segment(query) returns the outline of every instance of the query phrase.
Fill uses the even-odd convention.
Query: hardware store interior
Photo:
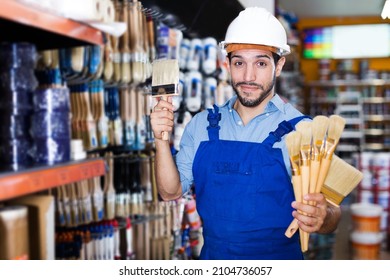
[[[276,93],[309,117],[339,115],[346,121],[334,154],[358,179],[352,187],[350,173],[341,174],[331,166],[325,181],[340,199],[330,202],[340,207],[342,215],[336,231],[328,234],[312,233],[302,257],[308,260],[390,259],[390,0],[355,1],[339,0],[231,0],[201,1],[109,0],[67,1],[1,0],[0,5],[0,187],[0,259],[14,259],[185,260],[198,260],[203,243],[202,222],[196,207],[196,186],[180,198],[164,202],[158,194],[155,173],[155,143],[149,117],[157,99],[152,97],[153,61],[160,59],[176,59],[180,68],[180,94],[172,97],[175,110],[174,130],[169,139],[173,156],[179,151],[181,136],[186,125],[198,113],[216,104],[220,106],[234,95],[224,57],[217,44],[224,39],[227,26],[245,7],[264,6],[281,21],[286,30],[291,52],[288,56],[281,75],[276,79]],[[321,190],[327,199],[332,200],[333,195]],[[387,5],[387,18],[382,10]]]

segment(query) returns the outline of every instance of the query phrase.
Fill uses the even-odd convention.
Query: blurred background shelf
[[[91,178],[105,174],[105,163],[103,159],[94,159],[92,160],[76,161],[58,165],[32,168],[17,172],[0,173],[0,201],[2,201],[24,195],[45,190],[58,186],[79,181],[85,179]]]
[[[14,41],[12,42],[25,41],[36,44],[38,50],[84,45],[91,44],[102,45],[104,41],[102,32],[88,25],[62,17],[58,15],[34,8],[12,0],[0,0],[0,19],[1,41]]]

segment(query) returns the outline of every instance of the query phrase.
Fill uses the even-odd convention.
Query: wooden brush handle
[[[310,179],[310,167],[307,165],[301,165],[301,169],[302,187],[302,199],[303,203],[307,204],[307,201],[303,199],[303,196],[309,193]]]
[[[113,68],[113,49],[111,40],[111,36],[107,36],[107,40],[105,45],[104,48],[104,64],[103,77],[106,82],[107,82],[111,81],[113,74],[114,69]]]
[[[331,159],[327,158],[323,158],[321,161],[321,164],[319,173],[316,186],[315,193],[320,193],[322,187],[324,183],[330,167]]]
[[[298,224],[298,220],[294,218],[285,232],[285,236],[289,238],[291,238],[299,228]]]
[[[302,188],[302,202],[306,204],[308,203],[307,201],[303,199],[304,196],[309,193],[310,181],[310,169],[309,165],[301,165]],[[301,251],[303,252],[307,251],[308,247],[308,243],[309,235],[308,233],[300,229]],[[304,212],[303,213],[304,215],[308,215]]]
[[[301,251],[304,252],[305,252],[305,242],[306,236],[305,238],[306,232],[304,231],[300,228],[299,229],[300,239]]]
[[[118,83],[121,79],[121,56],[119,50],[119,38],[112,35],[111,39],[112,43],[113,59],[113,81]],[[115,21],[121,21],[121,6],[118,0],[113,0],[113,2],[115,9]]]
[[[162,134],[162,140],[167,141],[169,141],[169,133],[167,131],[163,131]],[[161,96],[161,99],[165,101],[167,101],[167,97],[165,96]],[[166,110],[165,107],[164,110]],[[295,193],[295,188],[294,191]]]
[[[309,193],[315,193],[318,176],[320,168],[320,161],[312,160],[310,166],[310,180],[309,189]],[[308,203],[311,204],[312,206],[312,203]]]
[[[301,245],[301,250],[302,252],[306,252],[308,249],[309,242],[309,238],[310,234],[307,232],[303,231],[303,241]]]
[[[302,179],[301,175],[293,175],[292,177],[292,181],[294,190],[295,200],[299,202],[302,202]]]
[[[147,26],[148,36],[149,52],[149,56],[151,63],[155,58],[155,42],[154,27],[154,23],[152,18],[147,18]]]
[[[130,58],[129,37],[129,32],[127,28],[126,30],[122,37],[121,36],[120,46],[121,56],[122,54],[121,63],[121,82],[126,83],[130,82],[131,78],[130,63]],[[129,20],[129,13],[128,2],[124,1],[122,5],[122,21],[127,24],[128,24]]]

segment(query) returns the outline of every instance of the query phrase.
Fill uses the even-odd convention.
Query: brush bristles
[[[312,123],[308,121],[301,121],[295,126],[296,130],[296,131],[300,132],[302,136],[301,139],[301,147],[306,147],[311,145],[312,137]]]
[[[180,71],[178,61],[174,59],[163,59],[159,60],[155,60],[153,63],[152,74],[152,87],[155,86],[167,85],[174,84],[178,84],[179,82],[179,75]]]
[[[329,201],[335,204],[339,205],[346,196],[360,183],[363,178],[363,174],[357,169],[338,157],[334,155],[332,160],[328,174],[325,180],[324,185],[321,190],[321,191]]]
[[[293,131],[286,135],[285,140],[288,152],[290,156],[290,158],[295,158],[298,154],[298,157],[300,152],[301,138],[301,133],[296,131]]]
[[[337,115],[333,115],[329,117],[329,123],[327,135],[327,138],[335,142],[337,141],[338,142],[344,129],[346,121],[345,120],[345,119]]]
[[[320,115],[313,118],[312,127],[313,142],[314,144],[319,143],[324,141],[325,135],[328,128],[329,122],[329,118],[325,116]]]

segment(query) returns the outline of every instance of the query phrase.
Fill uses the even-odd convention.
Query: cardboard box
[[[29,242],[28,219],[28,208],[24,206],[9,206],[7,207],[0,208],[0,260],[24,260],[29,259]]]
[[[7,204],[12,205],[23,205],[28,207],[28,214],[30,253],[30,259],[39,260],[55,260],[55,213],[54,208],[55,198],[50,195],[30,195],[8,201]]]

